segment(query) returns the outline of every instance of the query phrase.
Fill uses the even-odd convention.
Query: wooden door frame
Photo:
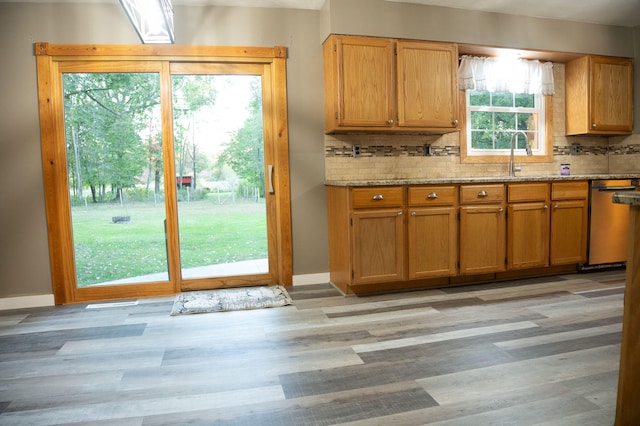
[[[274,206],[276,218],[275,235],[275,265],[270,265],[269,284],[292,285],[292,250],[286,82],[286,48],[278,46],[272,48],[252,47],[149,45],[59,45],[39,42],[34,44],[37,69],[42,160],[52,284],[55,303],[60,304],[104,300],[159,296],[178,293],[181,289],[181,282],[177,233],[169,233],[168,244],[170,253],[168,261],[169,281],[165,282],[84,288],[77,288],[74,262],[63,121],[61,122],[63,104],[56,94],[60,93],[59,63],[71,61],[97,62],[102,61],[157,62],[162,70],[161,78],[170,78],[169,67],[170,62],[227,63],[248,63],[265,64],[267,80],[262,85],[267,85],[272,96],[267,101],[272,112],[269,122],[265,122],[265,132],[269,132],[273,140],[272,162],[273,166]],[[165,101],[171,97],[168,84],[161,84],[163,143],[164,157],[174,147],[167,139],[172,132],[171,110]],[[173,181],[174,167],[170,163],[165,169],[165,180]],[[167,214],[175,216],[175,200],[167,199]],[[247,285],[252,283],[239,280],[228,285]]]

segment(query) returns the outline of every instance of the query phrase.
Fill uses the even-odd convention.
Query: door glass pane
[[[173,75],[172,79],[175,161],[181,265],[183,278],[197,278],[259,274],[268,272],[268,254],[265,193],[264,140],[262,114],[261,77],[256,75]]]
[[[68,174],[77,287],[97,285],[168,281],[165,229],[165,214],[160,106],[159,73],[68,73],[63,75],[64,111]]]

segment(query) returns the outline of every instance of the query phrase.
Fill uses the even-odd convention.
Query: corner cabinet
[[[590,134],[595,135],[618,135],[631,134],[633,129],[633,72],[631,59],[589,55],[568,62],[565,66],[566,94],[566,135]]]
[[[323,44],[324,69],[325,133],[335,133],[355,131],[386,132],[413,132],[446,133],[458,130],[457,61],[457,44],[399,40],[386,38],[331,35]]]

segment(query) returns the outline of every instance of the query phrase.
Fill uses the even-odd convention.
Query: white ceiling
[[[631,27],[640,26],[640,0],[385,0],[390,2],[422,4],[472,10],[536,17]],[[174,5],[209,5],[226,6],[287,8],[319,10],[326,0],[172,0]],[[81,3],[100,2],[104,3],[117,0],[0,0],[2,2],[76,2]]]

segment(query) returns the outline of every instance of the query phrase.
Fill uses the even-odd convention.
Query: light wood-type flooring
[[[625,271],[603,271],[550,277],[363,297],[344,297],[328,284],[299,286],[289,290],[295,305],[279,308],[170,317],[173,298],[142,299],[125,303],[71,305],[0,312],[0,425],[90,424],[95,425],[448,425],[612,425],[614,420],[618,373]]]

